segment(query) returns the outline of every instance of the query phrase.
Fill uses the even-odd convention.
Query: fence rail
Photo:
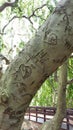
[[[25,119],[26,118],[29,120],[34,121],[40,123],[42,123],[46,121],[51,119],[52,117],[53,119],[53,115],[54,116],[56,112],[56,108],[52,107],[32,107],[30,106],[27,110],[25,115]],[[63,121],[63,123],[65,123],[67,127],[67,130],[70,130],[70,126],[73,127],[73,109],[67,109],[66,112],[66,116]]]

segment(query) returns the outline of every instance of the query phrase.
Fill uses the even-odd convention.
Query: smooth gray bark
[[[50,75],[67,59],[72,52],[73,50],[73,0],[64,0],[60,2],[52,14],[41,27],[32,39],[27,43],[23,49],[19,54],[12,62],[9,66],[5,74],[2,79],[0,87],[0,130],[20,130],[20,126],[22,118],[23,118],[23,114],[26,110],[29,105],[30,102],[37,91],[40,87],[40,86],[45,80]]]
[[[58,97],[57,102],[57,110],[55,115],[53,119],[43,124],[42,128],[40,129],[43,130],[60,130],[61,128],[62,122],[64,118],[66,115],[66,93],[67,79],[67,62],[65,62],[61,67],[60,69],[59,80]]]

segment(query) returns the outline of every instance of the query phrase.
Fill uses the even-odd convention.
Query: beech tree
[[[55,9],[52,14],[48,17],[44,23],[35,34],[35,36],[30,40],[29,41],[14,59],[10,64],[1,79],[0,84],[0,129],[3,130],[20,130],[24,114],[32,99],[43,82],[61,65],[63,64],[73,51],[73,1],[71,0],[62,0],[64,1],[60,1]],[[64,107],[64,112],[62,116],[63,117],[57,118],[58,114],[63,113],[58,109],[63,106],[60,106],[60,102],[59,101],[58,106],[57,113],[51,122],[43,125],[42,130],[59,130],[62,121],[64,117],[65,110],[65,106],[62,107]],[[65,75],[61,74],[62,81],[60,84],[60,89],[62,89],[62,92],[60,92],[58,97],[62,96],[63,92],[65,95],[65,90],[66,89],[61,86],[65,87],[66,82],[66,78],[64,81],[64,79],[66,76],[66,66],[64,67],[63,65],[62,71],[63,71]],[[5,3],[0,7],[0,11],[3,11],[6,7],[11,6],[13,6],[17,1],[16,1],[12,3]],[[57,123],[58,119],[61,119],[59,125],[59,127]],[[61,101],[63,102],[65,97],[63,97]]]

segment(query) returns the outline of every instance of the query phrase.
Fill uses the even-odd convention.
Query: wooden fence
[[[27,110],[26,115],[25,113],[25,118],[27,118],[29,120],[34,121],[40,123],[42,123],[48,120],[52,119],[56,112],[56,108],[52,107],[32,107],[30,106]],[[73,109],[67,109],[66,112],[66,116],[63,121],[63,124],[64,122],[67,126],[67,130],[71,130],[69,128],[70,126],[73,127]]]

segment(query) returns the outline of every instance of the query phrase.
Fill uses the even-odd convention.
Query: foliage
[[[38,29],[45,20],[50,13],[50,9],[48,9],[48,8],[50,1],[51,0],[44,0],[46,1],[39,0],[41,1],[36,0],[36,2],[33,0],[29,0],[23,1],[25,0],[19,0],[19,1],[17,0],[13,6],[12,7],[8,7],[6,8],[1,12],[0,13],[0,33],[1,37],[0,39],[4,40],[3,41],[3,42],[0,46],[1,49],[3,54],[5,53],[8,57],[10,57],[15,58],[11,55],[16,55],[13,53],[18,53],[18,51],[15,52],[15,44],[17,48],[20,47],[21,42],[23,41],[25,43],[26,41],[27,43],[29,39],[35,34],[36,30],[37,29]],[[6,0],[2,0],[1,2],[0,0],[0,5],[2,5],[5,1]],[[3,48],[2,49],[2,45],[4,47],[3,44],[5,45],[5,48]],[[10,3],[13,0],[9,0]],[[51,4],[52,8],[54,7]],[[10,51],[11,50],[13,51]]]
[[[72,83],[68,85],[67,90],[67,107],[73,107],[73,101],[72,103],[73,97],[73,83]],[[73,79],[73,57],[69,59],[68,72],[68,80],[69,80]]]
[[[55,80],[55,75],[54,74],[50,76],[49,79],[46,80],[41,87],[41,88],[37,93],[32,101],[30,105],[39,106],[56,106],[57,104],[57,98],[58,90],[57,92],[58,88],[58,80],[59,79]],[[67,92],[66,98],[67,108],[72,108],[73,106],[73,101],[72,103],[73,97],[73,84],[71,83],[72,84],[68,84],[67,87],[66,94]],[[69,82],[73,77],[73,65],[72,67],[73,63],[73,58],[69,58],[68,71],[68,77],[67,78]],[[58,76],[59,68],[57,71],[57,79],[59,75]]]

